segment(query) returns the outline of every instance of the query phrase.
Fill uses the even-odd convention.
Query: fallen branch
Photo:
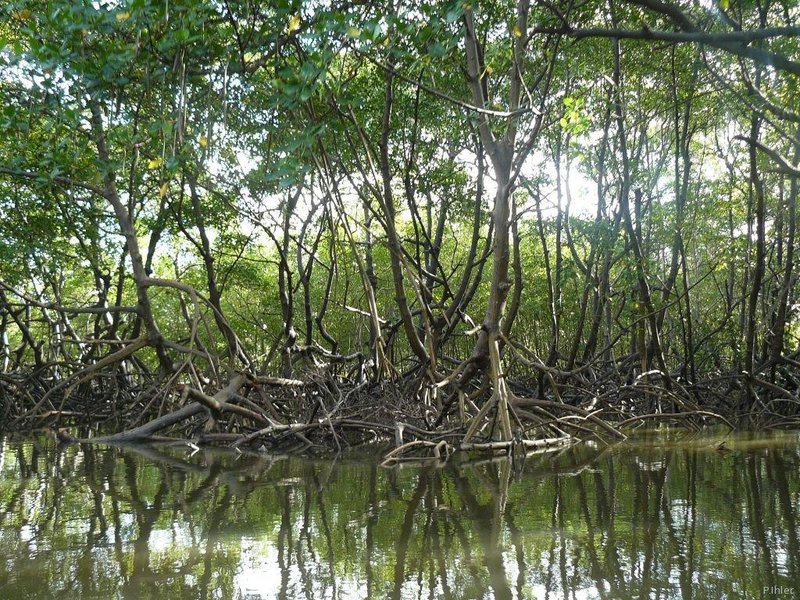
[[[152,420],[138,427],[115,434],[91,438],[74,440],[81,442],[110,444],[127,442],[144,441],[151,437],[154,433],[186,420],[206,410],[206,403],[195,401],[175,411]],[[212,397],[207,397],[216,405],[222,405],[226,403],[227,399],[236,394],[247,381],[247,377],[243,375],[236,375],[226,387],[219,391]]]

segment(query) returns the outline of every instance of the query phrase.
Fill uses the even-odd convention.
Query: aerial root
[[[233,374],[223,385],[182,370],[165,379],[139,377],[137,385],[118,364],[104,360],[101,368],[79,371],[60,383],[0,374],[1,391],[13,397],[4,407],[6,422],[31,428],[52,426],[50,430],[61,441],[113,444],[134,443],[162,443],[223,446],[240,451],[279,452],[330,452],[365,445],[387,448],[384,466],[424,462],[443,463],[456,452],[481,453],[488,456],[566,447],[577,441],[595,438],[603,445],[626,439],[626,433],[645,423],[675,422],[695,430],[706,423],[721,422],[733,428],[711,391],[700,397],[697,385],[665,390],[643,379],[615,387],[610,381],[598,379],[592,389],[585,380],[576,385],[561,372],[544,372],[546,388],[527,386],[524,379],[510,380],[503,371],[495,339],[485,379],[457,382],[434,372],[408,369],[406,376],[389,381],[351,380],[326,372],[307,373],[298,379],[259,376],[248,373]],[[766,401],[761,417],[783,425],[796,415],[797,400],[780,398]],[[64,427],[66,421],[75,428],[105,422],[106,431],[112,427],[120,432],[96,437],[73,437]],[[437,395],[446,389],[449,403],[440,402]],[[450,403],[458,409],[445,416]],[[123,347],[126,354],[138,340]],[[664,413],[660,407],[673,407]]]

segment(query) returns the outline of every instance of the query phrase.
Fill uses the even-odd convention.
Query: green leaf
[[[446,19],[448,23],[453,23],[461,18],[463,14],[464,10],[462,6],[459,5],[448,11],[446,15]]]
[[[428,48],[428,53],[432,56],[436,58],[441,58],[445,56],[447,51],[445,47],[441,43],[437,42]]]

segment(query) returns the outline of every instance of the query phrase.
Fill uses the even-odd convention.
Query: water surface
[[[696,598],[800,598],[800,544],[797,525],[800,506],[800,436],[791,433],[760,440],[749,436],[729,437],[720,451],[719,438],[682,433],[658,433],[643,441],[604,449],[581,445],[563,451],[516,460],[454,461],[444,467],[383,469],[371,458],[330,461],[242,455],[177,448],[58,447],[50,440],[21,441],[0,440],[0,599],[57,598],[158,598],[339,599],[362,598]]]

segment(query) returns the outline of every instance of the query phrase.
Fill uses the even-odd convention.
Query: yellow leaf
[[[155,158],[157,159],[152,159],[148,161],[147,165],[149,169],[156,169],[160,167],[163,163],[163,159],[161,158]]]
[[[200,146],[204,148],[208,146],[208,139],[206,136],[202,136],[199,138],[199,142]]]
[[[130,17],[130,13],[126,11],[127,12],[123,12],[116,14],[116,20],[118,21],[122,21],[126,20]]]
[[[169,182],[165,182],[160,186],[159,191],[159,198],[163,199],[168,193],[169,191]]]
[[[32,16],[31,10],[26,9],[22,9],[11,14],[15,17],[20,20],[25,21],[29,20]]]
[[[522,31],[518,25],[514,25],[512,29],[512,34],[513,32],[514,37],[518,38],[522,37]]]
[[[347,34],[348,36],[352,38],[356,38],[360,37],[361,33],[361,29],[354,27],[349,27]]]
[[[290,18],[287,27],[286,31],[287,35],[291,34],[298,29],[299,29],[301,20],[299,15],[295,15]]]

